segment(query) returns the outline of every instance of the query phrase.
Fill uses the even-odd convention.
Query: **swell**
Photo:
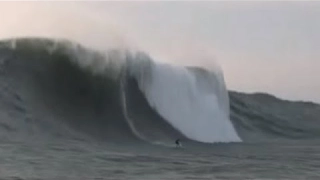
[[[319,119],[320,115],[320,105],[312,103],[288,101],[279,99],[271,95],[261,93],[251,94],[247,94],[235,92],[229,92],[230,96],[231,112],[231,119],[241,138],[248,142],[274,141],[291,140],[306,140],[319,139],[320,135],[320,123]]]

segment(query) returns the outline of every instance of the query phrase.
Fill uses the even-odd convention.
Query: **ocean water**
[[[31,143],[21,142],[1,142],[1,178],[4,179],[298,179],[317,179],[320,177],[319,170],[319,161],[320,157],[319,148],[319,143],[298,143],[278,144],[274,143],[226,144],[217,144],[203,147],[195,146],[186,147],[181,149],[175,148],[155,147],[157,146],[142,144],[105,144],[70,141],[65,142],[41,142],[41,144],[35,142]]]
[[[320,179],[320,157],[320,123],[319,119],[320,105],[309,102],[293,102],[279,99],[271,95],[259,93],[253,94],[245,94],[237,92],[227,92],[221,72],[208,70],[200,67],[182,67],[156,63],[147,53],[138,52],[134,53],[115,49],[105,52],[99,52],[66,40],[31,38],[23,39],[5,40],[0,43],[0,179],[221,179]],[[183,148],[176,148],[174,142],[178,138],[182,139]]]

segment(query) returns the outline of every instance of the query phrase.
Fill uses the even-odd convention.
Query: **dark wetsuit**
[[[175,142],[176,146],[180,146],[179,147],[181,146],[180,141],[180,139],[177,139]]]

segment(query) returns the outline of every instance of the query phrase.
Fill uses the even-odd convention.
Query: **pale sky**
[[[229,1],[231,2],[68,2],[46,3],[36,2],[12,3],[0,2],[0,37],[31,35],[75,37],[82,42],[103,47],[116,42],[121,45],[132,46],[144,51],[158,61],[183,63],[184,59],[188,63],[210,64],[210,60],[218,62],[222,67],[228,89],[244,92],[265,92],[273,94],[283,99],[320,101],[320,20],[320,2],[255,2],[251,1],[241,2]]]

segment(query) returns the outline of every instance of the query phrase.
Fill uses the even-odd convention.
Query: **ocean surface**
[[[67,40],[36,38],[21,38],[0,41],[0,179],[137,179],[141,180],[158,179],[250,179],[258,180],[277,179],[320,179],[320,105],[310,102],[286,101],[265,93],[246,94],[238,92],[227,91],[221,70],[212,70],[199,67],[183,67],[156,62],[146,53],[115,49],[105,52],[100,52]],[[182,140],[183,148],[177,148],[173,142],[178,138]]]

